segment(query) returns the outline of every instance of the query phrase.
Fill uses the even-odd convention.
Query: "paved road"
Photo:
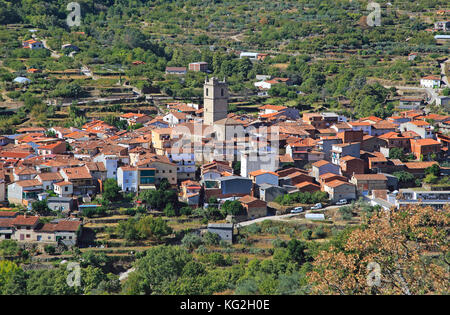
[[[45,38],[43,41],[42,39],[42,42],[45,48],[49,50],[51,53],[51,57],[58,58],[62,57],[61,56],[51,49],[47,44],[47,42]]]
[[[450,63],[450,60],[446,60],[446,61],[440,64],[441,68],[442,80],[448,88],[449,87],[450,87],[449,81],[447,76],[446,75],[446,70],[445,72],[446,66],[447,65],[445,64]]]
[[[431,104],[437,100],[438,96],[438,94],[434,89],[430,88],[415,87],[407,86],[393,86],[394,87],[398,90],[408,90],[421,91],[426,93],[428,97],[427,103]],[[392,87],[392,86],[383,86],[388,89]]]
[[[280,215],[270,216],[263,217],[252,220],[241,222],[237,224],[236,223],[236,227],[243,227],[256,223],[262,222],[266,220],[279,221],[284,221],[287,219],[291,218],[291,217],[299,215],[300,214],[293,214],[289,213],[289,214]],[[319,210],[328,210],[338,208],[342,206],[329,206]],[[302,213],[308,213],[309,211],[310,210],[305,210],[307,211]]]
[[[94,80],[96,80],[99,78],[97,77],[96,77],[88,67],[84,65],[82,65],[81,69],[80,69],[82,73],[88,77],[90,77]]]

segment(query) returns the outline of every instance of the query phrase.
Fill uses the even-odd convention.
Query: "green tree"
[[[91,250],[84,252],[81,256],[81,267],[93,266],[94,267],[98,268],[102,268],[106,266],[110,261],[110,259],[106,254],[102,252],[98,252],[98,253]]]
[[[215,233],[208,232],[203,235],[204,242],[208,245],[218,245],[220,241],[220,237],[219,235]]]
[[[292,260],[301,265],[306,262],[307,258],[305,251],[307,247],[305,243],[299,240],[293,239],[292,239],[288,242],[287,247],[290,256]]]
[[[181,242],[183,246],[187,248],[190,251],[192,251],[200,246],[203,242],[202,238],[197,234],[195,233],[189,233],[184,236]]]
[[[391,149],[390,148],[389,155],[389,159],[398,159],[404,162],[407,160],[406,156],[405,156],[403,148],[399,148],[395,147]]]
[[[123,290],[125,294],[166,294],[170,292],[170,283],[175,282],[183,275],[184,267],[194,259],[185,248],[174,246],[156,246],[146,251],[144,256],[136,262],[136,270],[131,273],[124,285]]]
[[[23,270],[13,262],[4,260],[0,262],[0,293],[2,293],[3,294],[5,286],[13,279],[15,274],[19,273]]]
[[[433,164],[433,165],[429,167],[424,170],[425,175],[433,175],[437,177],[440,175],[440,168],[438,164]]]
[[[237,200],[232,201],[228,200],[224,202],[221,208],[226,214],[234,215],[238,215],[243,213],[244,211],[244,209],[241,203]]]
[[[104,191],[102,195],[102,198],[110,202],[118,201],[123,197],[120,193],[120,188],[117,184],[116,180],[112,178],[108,178],[104,183]]]
[[[18,244],[17,241],[13,240],[2,240],[4,241],[0,241],[0,257],[13,256],[17,255],[19,253],[20,249]]]
[[[408,172],[404,171],[399,171],[401,172],[394,172],[393,174],[399,181],[399,186],[402,187],[407,187],[412,185],[413,182],[414,184],[414,175]]]
[[[426,176],[423,180],[424,183],[432,184],[436,184],[437,183],[439,178],[433,174],[429,173],[431,174],[426,175]]]
[[[56,248],[54,246],[50,245],[46,245],[44,248],[45,252],[50,255],[54,255],[56,251]]]
[[[159,240],[163,237],[171,234],[173,231],[168,225],[166,221],[161,218],[155,218],[152,216],[145,216],[138,218],[131,218],[125,221],[121,221],[117,227],[117,232],[119,236],[131,241],[135,240],[152,239],[150,238]]]
[[[51,209],[49,208],[46,200],[42,200],[40,201],[36,201],[32,203],[32,210],[39,214],[40,215],[45,216],[50,214],[51,213]]]

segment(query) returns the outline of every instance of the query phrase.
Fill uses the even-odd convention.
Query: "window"
[[[68,191],[68,187],[66,185],[65,190],[66,193]]]
[[[222,87],[221,91],[221,95],[223,98],[224,94],[224,89]]]
[[[206,96],[208,96],[208,92],[209,92],[207,87],[206,90]]]

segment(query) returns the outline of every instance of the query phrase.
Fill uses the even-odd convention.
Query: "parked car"
[[[347,204],[347,200],[346,199],[343,199],[339,200],[337,203],[336,201],[336,205],[343,205]]]
[[[319,203],[315,204],[312,208],[311,206],[311,210],[323,209],[321,208],[323,207],[321,203]]]
[[[289,212],[292,213],[299,213],[303,212],[303,207],[297,207],[293,209]]]

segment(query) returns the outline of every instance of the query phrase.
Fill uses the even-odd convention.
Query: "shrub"
[[[278,196],[274,201],[282,205],[290,205],[295,203],[308,204],[313,204],[321,202],[325,202],[328,198],[328,193],[321,191],[317,191],[312,193],[310,192],[297,192],[280,196]]]
[[[192,209],[189,207],[183,207],[180,209],[180,213],[181,215],[185,215],[187,216],[192,214]]]
[[[222,254],[215,252],[208,255],[208,262],[216,266],[226,266],[231,262],[228,260],[226,260]]]
[[[19,246],[17,241],[13,240],[4,240],[0,242],[0,256],[13,256],[18,254],[20,250]]]
[[[244,246],[249,246],[251,245],[251,241],[244,237],[239,240],[239,244],[246,245]]]
[[[181,242],[184,247],[191,251],[199,247],[203,242],[202,238],[198,235],[195,233],[190,233],[186,235],[185,235],[182,240]]]
[[[56,251],[56,248],[54,246],[50,245],[46,245],[44,248],[44,250],[47,254],[52,255],[54,255]]]
[[[352,209],[350,207],[346,206],[339,208],[339,212],[343,220],[351,220],[353,216],[352,213]]]
[[[152,238],[161,239],[161,237],[171,234],[173,231],[162,218],[154,218],[151,216],[144,216],[140,218],[131,218],[125,221],[121,221],[117,227],[117,233],[120,237],[124,238],[129,241],[139,240]]]
[[[140,214],[144,214],[148,212],[147,211],[145,207],[141,206],[140,206],[136,208],[136,212]]]
[[[123,209],[119,211],[121,215],[122,214],[132,216],[134,216],[136,214],[136,210],[132,208],[126,208],[128,209]]]
[[[286,242],[280,239],[281,238],[276,238],[278,239],[274,239],[272,242],[272,245],[275,247],[286,247]]]
[[[307,240],[313,239],[312,238],[312,236],[313,232],[309,229],[304,230],[302,233],[302,237]]]
[[[205,255],[208,251],[206,247],[204,245],[200,245],[195,251],[197,253],[201,255]]]
[[[214,233],[209,232],[205,233],[203,237],[204,241],[207,245],[218,245],[220,241],[220,237],[219,235],[215,233]]]
[[[231,246],[230,243],[224,240],[220,240],[219,245],[223,248],[229,248]]]
[[[280,232],[280,228],[277,226],[273,226],[275,227],[271,227],[267,229],[267,232],[272,234],[274,235],[278,235]]]
[[[326,236],[326,232],[324,231],[324,227],[321,225],[315,228],[317,229],[314,230],[314,234],[316,238],[324,238]]]
[[[176,216],[176,211],[174,207],[171,203],[170,203],[166,205],[164,209],[164,214],[169,217],[173,217]]]

